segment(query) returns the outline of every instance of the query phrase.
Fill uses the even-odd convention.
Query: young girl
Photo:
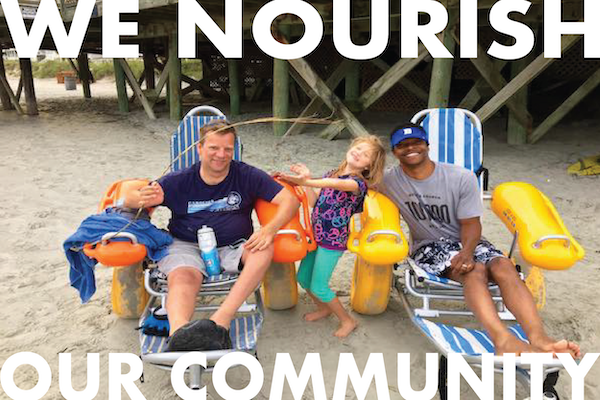
[[[294,164],[291,169],[296,175],[284,174],[280,177],[291,183],[304,186],[310,203],[313,207],[312,223],[316,241],[318,245],[317,250],[309,253],[301,262],[298,273],[298,281],[317,305],[317,310],[303,316],[308,321],[315,321],[326,317],[332,313],[339,319],[340,324],[334,335],[340,338],[345,337],[355,329],[357,323],[344,308],[329,286],[329,281],[336,264],[346,248],[350,220],[354,213],[361,212],[368,185],[375,185],[382,179],[385,160],[385,150],[378,136],[370,136],[356,139],[352,142],[344,160],[337,169],[328,173],[321,179],[311,179],[309,170],[304,164]]]

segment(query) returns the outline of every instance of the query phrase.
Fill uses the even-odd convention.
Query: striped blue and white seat
[[[226,119],[224,114],[219,110],[213,107],[207,106],[201,106],[193,109],[183,118],[171,138],[171,171],[177,171],[191,166],[199,161],[199,155],[196,149],[196,145],[199,139],[199,132],[200,128],[210,121],[216,119]],[[234,154],[234,160],[241,161],[242,157],[242,145],[239,136],[236,140]]]
[[[488,333],[482,330],[476,329],[469,329],[432,321],[416,316],[415,315],[414,320],[417,326],[422,330],[424,334],[436,344],[444,354],[453,353],[457,353],[466,356],[478,356],[485,353],[494,353],[495,349],[492,341]],[[526,335],[521,326],[517,324],[507,327],[511,333],[520,340],[528,342]]]
[[[429,157],[434,161],[460,165],[477,174],[481,169],[483,162],[483,139],[481,123],[475,114],[467,110],[461,109],[428,109],[418,113],[412,118],[411,122],[420,124],[428,134],[429,144]],[[479,174],[480,186],[483,191],[482,178]]]

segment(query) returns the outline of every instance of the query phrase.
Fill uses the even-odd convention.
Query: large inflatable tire
[[[357,256],[354,268],[351,291],[351,306],[354,311],[361,314],[370,315],[375,315],[380,314],[386,310],[390,296],[393,273],[393,265],[373,265],[367,262],[359,256]]]
[[[114,267],[113,276],[111,297],[113,310],[120,318],[131,319],[140,317],[148,301],[149,296],[144,287],[144,278],[142,262],[124,267]]]
[[[296,278],[296,269],[294,263],[272,263],[263,280],[263,292],[264,302],[267,307],[272,310],[284,310],[292,308],[298,303],[298,290]]]

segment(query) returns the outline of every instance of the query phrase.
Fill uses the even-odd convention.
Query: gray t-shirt
[[[460,224],[458,220],[482,216],[483,210],[482,199],[475,174],[461,166],[443,163],[435,163],[435,169],[431,176],[423,180],[414,179],[406,175],[399,164],[386,171],[381,189],[382,193],[389,197],[399,208],[403,218],[409,226],[413,251],[427,242],[437,241],[442,238],[460,241]]]

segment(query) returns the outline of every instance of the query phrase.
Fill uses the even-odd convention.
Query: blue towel
[[[85,255],[82,250],[78,251],[72,250],[82,248],[85,243],[93,243],[99,241],[105,233],[118,231],[131,221],[109,208],[102,213],[90,216],[83,221],[77,231],[64,242],[63,247],[70,265],[70,285],[79,291],[82,303],[86,303],[96,291],[94,269],[97,261]],[[135,235],[139,243],[145,245],[150,259],[157,261],[167,255],[167,248],[172,242],[171,236],[166,232],[157,228],[148,221],[144,220],[136,220],[124,230]]]

